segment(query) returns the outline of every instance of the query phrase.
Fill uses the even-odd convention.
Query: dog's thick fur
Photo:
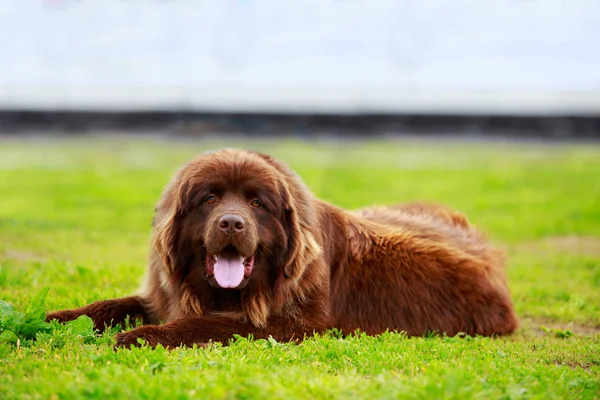
[[[264,338],[271,336],[280,341],[301,340],[308,335],[335,327],[349,335],[357,330],[375,335],[387,331],[403,331],[410,336],[429,334],[505,335],[517,330],[518,324],[507,285],[502,254],[490,246],[481,233],[472,228],[463,215],[438,205],[416,203],[348,211],[316,199],[296,175],[283,164],[264,154],[242,150],[225,149],[201,155],[184,166],[165,189],[156,209],[153,225],[153,240],[145,284],[138,295],[93,303],[82,308],[48,313],[47,320],[69,321],[83,314],[90,316],[98,329],[123,322],[128,316],[141,319],[145,325],[116,335],[117,346],[138,345],[138,337],[153,347],[159,343],[166,347],[202,345],[211,341],[227,344],[234,334]],[[254,257],[254,267],[238,288],[222,289],[211,275],[208,258],[218,254],[225,248],[233,248],[243,257]],[[246,221],[242,232],[232,233],[218,228],[218,221],[225,213],[234,214]]]

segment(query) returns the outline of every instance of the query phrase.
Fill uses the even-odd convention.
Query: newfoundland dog
[[[278,341],[301,341],[307,336],[336,328],[346,335],[358,331],[373,335],[387,331],[403,331],[410,336],[434,333],[450,335],[505,335],[514,332],[518,325],[505,276],[502,253],[492,248],[463,215],[438,205],[417,203],[348,211],[315,198],[298,177],[286,166],[267,155],[245,150],[224,149],[203,154],[186,164],[166,187],[157,205],[153,225],[153,236],[145,283],[137,294],[128,297],[95,302],[81,308],[51,312],[46,320],[70,321],[83,314],[91,317],[99,330],[124,322],[128,317],[141,319],[143,325],[116,335],[116,346],[139,345],[138,338],[151,346],[162,345],[169,348],[219,342],[225,344],[236,334],[257,339],[271,336]]]

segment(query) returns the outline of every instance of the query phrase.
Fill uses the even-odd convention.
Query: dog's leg
[[[271,336],[275,339],[282,342],[295,341],[302,341],[306,335],[310,336],[316,333],[325,331],[325,327],[317,328],[311,328],[299,325],[291,319],[275,317],[269,318],[266,328],[259,328],[247,322],[222,316],[210,316],[182,318],[160,326],[152,325],[144,326],[125,332],[120,333],[116,335],[116,346],[128,348],[132,345],[139,346],[138,339],[143,339],[149,346],[154,347],[160,344],[167,348],[184,347],[191,347],[195,344],[202,347],[209,342],[219,342],[226,345],[236,334],[247,338],[250,334],[255,339],[265,339]]]
[[[144,307],[143,301],[140,297],[133,296],[95,302],[76,309],[61,310],[48,313],[46,317],[46,321],[57,320],[62,323],[73,320],[82,315],[90,317],[94,322],[95,328],[100,331],[104,331],[106,327],[123,323],[129,315],[132,323],[137,319],[141,319],[143,323],[148,323],[151,319]]]

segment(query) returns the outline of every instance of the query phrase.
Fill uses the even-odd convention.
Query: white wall
[[[132,110],[151,109],[196,110],[338,112],[438,112],[581,113],[600,112],[600,0],[459,0],[453,1],[413,0],[280,1],[230,0],[0,0],[0,108],[54,108]]]

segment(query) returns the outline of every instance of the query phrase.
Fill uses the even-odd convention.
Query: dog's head
[[[203,154],[184,166],[166,188],[157,208],[154,227],[154,245],[163,262],[166,274],[172,277],[181,277],[192,269],[202,269],[202,275],[212,287],[225,290],[250,288],[253,284],[262,288],[271,287],[282,280],[298,281],[307,265],[318,256],[320,249],[311,233],[315,227],[314,201],[300,179],[285,166],[268,156],[250,151],[225,149]]]

